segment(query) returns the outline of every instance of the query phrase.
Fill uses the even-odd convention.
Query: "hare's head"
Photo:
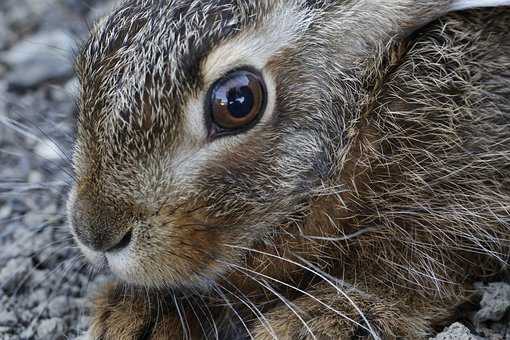
[[[212,279],[240,255],[230,245],[245,246],[270,238],[274,227],[304,217],[316,192],[336,177],[347,155],[351,129],[356,128],[363,99],[362,85],[363,61],[379,42],[383,44],[400,29],[398,19],[408,24],[412,21],[403,15],[405,6],[384,5],[384,1],[291,1],[275,0],[177,1],[129,0],[97,26],[76,62],[81,82],[80,108],[75,155],[76,184],[70,195],[69,212],[74,235],[85,254],[94,262],[107,262],[113,272],[128,282],[153,286],[198,284]]]

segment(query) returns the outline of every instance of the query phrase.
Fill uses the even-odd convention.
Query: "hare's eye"
[[[246,70],[237,70],[218,80],[211,88],[209,98],[209,108],[212,121],[220,130],[228,131],[248,128],[255,124],[263,113],[265,109],[267,98],[266,86],[261,76],[254,71]]]

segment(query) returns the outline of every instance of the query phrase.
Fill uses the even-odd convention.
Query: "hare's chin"
[[[81,251],[90,263],[95,267],[109,267],[112,273],[125,282],[137,284],[139,280],[134,272],[135,262],[134,264],[133,258],[134,254],[132,254],[129,248],[123,249],[116,252],[108,253],[96,252],[81,244],[79,246]]]

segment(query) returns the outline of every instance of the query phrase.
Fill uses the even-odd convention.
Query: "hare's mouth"
[[[154,247],[149,247],[135,230],[129,241],[122,241],[118,247],[110,248],[106,251],[97,251],[82,243],[77,238],[77,244],[93,268],[105,270],[128,285],[143,287],[159,288],[164,287],[202,287],[207,288],[211,280],[220,272],[225,271],[220,261],[213,261],[209,263],[202,259],[197,258],[195,263],[182,261],[183,258],[191,259],[183,248],[174,247],[172,252],[168,248]],[[127,244],[124,246],[120,246],[122,242]],[[169,256],[170,252],[174,255]]]
[[[89,262],[94,268],[101,269],[106,269],[123,281],[129,284],[142,285],[146,284],[145,280],[142,280],[143,276],[138,273],[138,263],[136,260],[136,255],[129,247],[125,247],[117,249],[113,249],[107,252],[101,252],[95,251],[87,247],[80,245],[81,250]]]
[[[126,237],[114,247],[111,248],[106,251],[97,251],[87,246],[75,238],[78,245],[81,251],[93,268],[101,270],[102,269],[108,269],[116,276],[129,283],[142,283],[135,279],[140,276],[135,273],[137,265],[135,252],[131,249],[132,247],[131,241],[132,235],[130,234]]]
[[[124,281],[135,284],[140,283],[138,278],[140,276],[135,274],[135,269],[136,265],[133,259],[134,255],[128,248],[124,248],[117,251],[109,252],[104,255],[108,266],[112,273]]]

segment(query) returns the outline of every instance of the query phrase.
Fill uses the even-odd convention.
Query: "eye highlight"
[[[236,132],[239,130],[245,130],[254,125],[258,120],[265,110],[267,99],[267,93],[266,86],[262,77],[258,72],[246,69],[241,69],[228,74],[214,83],[209,92],[209,111],[212,122],[216,125],[216,129],[223,133]]]

